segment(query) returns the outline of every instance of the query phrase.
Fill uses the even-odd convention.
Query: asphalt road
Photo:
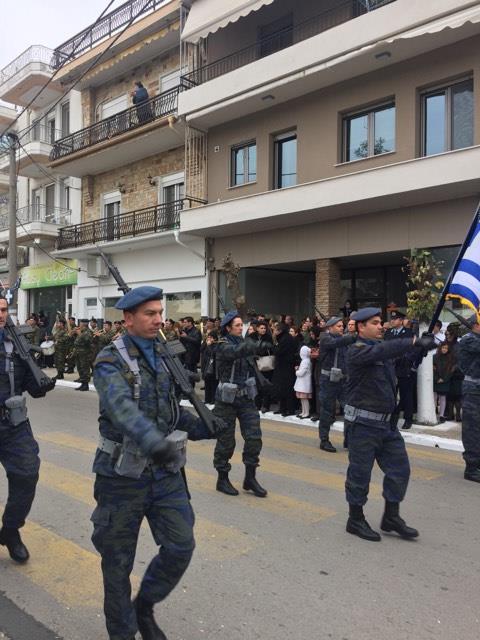
[[[264,451],[258,477],[271,493],[263,500],[243,492],[237,497],[228,497],[214,491],[215,477],[212,462],[213,442],[190,443],[188,474],[197,519],[196,530],[197,548],[191,566],[170,598],[156,608],[157,619],[171,640],[279,640],[431,640],[477,640],[480,636],[478,597],[480,589],[479,554],[480,531],[479,486],[463,480],[461,454],[409,446],[413,475],[403,512],[408,522],[420,529],[421,538],[408,542],[386,534],[380,543],[367,543],[345,533],[346,507],[343,488],[347,454],[342,451],[334,455],[319,451],[314,429],[264,421]],[[25,567],[11,563],[4,548],[0,546],[0,636],[13,640],[105,640],[99,558],[90,542],[91,526],[89,518],[93,508],[91,463],[97,436],[97,399],[94,392],[82,393],[59,387],[45,399],[30,402],[31,420],[40,445],[43,463],[38,493],[24,537],[33,558]],[[156,548],[146,526],[141,534],[133,578],[135,588]],[[376,470],[366,514],[372,525],[378,526],[382,514],[381,474]],[[236,454],[231,478],[239,487],[242,476],[240,456]],[[0,502],[4,503],[6,483],[0,479]]]

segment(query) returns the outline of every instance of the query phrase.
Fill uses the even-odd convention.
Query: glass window
[[[469,79],[457,83],[453,85],[425,93],[422,97],[423,141],[422,154],[427,156],[452,150],[473,146],[473,80]]]
[[[346,117],[344,123],[345,148],[343,161],[347,162],[395,151],[395,107],[392,103],[361,113]]]
[[[61,105],[61,133],[62,137],[69,135],[70,131],[70,106],[69,102],[66,102]]]
[[[275,173],[274,188],[278,189],[293,186],[297,184],[297,138],[296,133],[289,133],[276,137],[274,145],[275,157]]]
[[[166,307],[164,315],[165,318],[170,318],[177,320],[182,317],[191,316],[195,319],[201,318],[201,292],[195,291],[191,292],[172,293],[166,294]]]
[[[252,182],[256,180],[256,142],[251,142],[240,146],[233,147],[231,153],[231,169],[232,173],[231,178],[231,186],[235,186]]]

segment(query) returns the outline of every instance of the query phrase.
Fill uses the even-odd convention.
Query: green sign
[[[21,271],[21,289],[31,289],[71,285],[77,284],[77,274],[78,264],[76,260],[62,259],[62,264],[56,262],[52,262],[48,264],[24,267]]]

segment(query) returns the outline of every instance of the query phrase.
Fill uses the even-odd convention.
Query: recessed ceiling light
[[[375,58],[378,60],[391,58],[391,54],[392,55],[390,51],[385,51],[375,54]]]
[[[261,98],[263,102],[264,101],[271,101],[275,99],[275,97],[271,94],[267,94]]]

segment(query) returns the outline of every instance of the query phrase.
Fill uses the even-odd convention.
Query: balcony
[[[0,71],[0,99],[13,104],[25,106],[34,98],[31,106],[36,109],[42,109],[62,95],[62,85],[56,80],[52,80],[46,88],[37,97],[36,95],[45,84],[52,76],[52,69],[49,64],[54,51],[41,45],[32,45]]]
[[[127,25],[134,22],[147,14],[154,12],[161,6],[167,4],[171,0],[151,0],[147,3],[143,0],[129,0],[113,11],[107,14],[97,22],[89,26],[56,48],[52,53],[50,60],[52,68],[56,70],[61,68],[68,62],[78,57],[101,42],[109,38]]]
[[[5,174],[0,174],[0,194],[8,194],[9,190],[9,176]]]
[[[10,126],[17,116],[17,111],[13,108],[7,107],[0,104],[0,126],[2,130]]]
[[[16,213],[17,223],[17,241],[27,246],[33,245],[39,239],[55,240],[58,235],[59,227],[69,224],[71,216],[71,210],[57,207],[53,207],[42,205],[32,204],[25,207],[19,208]],[[0,242],[8,242],[9,237],[9,219],[7,206],[0,208]]]
[[[32,126],[17,133],[20,145],[20,147],[17,158],[17,169],[18,175],[30,178],[44,178],[46,170],[42,168],[47,166],[53,143],[60,137],[61,131],[54,129],[50,126],[37,123]],[[0,173],[8,174],[9,168],[9,156],[7,152],[0,156]]]
[[[50,167],[61,167],[63,172],[69,175],[80,177],[89,174],[100,173],[184,144],[183,127],[175,122],[174,116],[177,111],[178,98],[180,86],[156,96],[141,104],[127,109],[56,141],[50,154]]]
[[[57,240],[57,250],[73,249],[88,245],[92,246],[98,243],[116,242],[120,240],[129,239],[179,229],[180,225],[180,213],[185,207],[185,202],[190,207],[193,202],[198,202],[195,198],[187,197],[183,199],[150,207],[61,228]]]
[[[434,4],[426,2],[412,3],[408,0],[393,0],[376,4],[373,11],[361,11],[360,0],[339,4],[335,9],[319,15],[288,30],[278,31],[269,38],[233,53],[227,52],[229,29],[231,34],[230,40],[235,41],[236,30],[243,34],[238,21],[209,36],[209,51],[213,50],[215,42],[218,52],[224,51],[228,54],[184,76],[182,80],[189,88],[179,96],[179,115],[186,117],[191,125],[201,129],[206,129],[247,116],[330,86],[370,73],[374,73],[404,61],[479,34],[478,7],[472,7],[472,0],[442,0]],[[252,17],[247,16],[250,31],[255,32]]]

